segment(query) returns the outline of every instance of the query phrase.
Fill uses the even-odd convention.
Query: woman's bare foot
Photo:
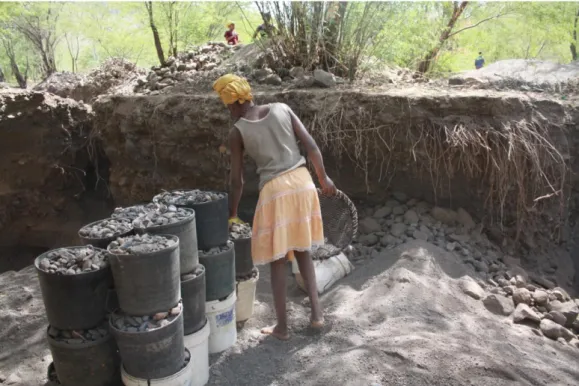
[[[312,317],[310,326],[315,329],[320,329],[324,327],[324,318],[322,317],[318,318],[313,319]]]
[[[271,326],[261,329],[261,333],[266,335],[270,335],[280,340],[285,341],[289,339],[289,333],[287,329],[282,329],[275,325],[276,326]]]

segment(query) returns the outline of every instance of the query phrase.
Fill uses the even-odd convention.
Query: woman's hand
[[[322,193],[327,196],[332,196],[336,194],[337,193],[337,189],[333,181],[326,175],[323,179],[319,180],[322,188]]]

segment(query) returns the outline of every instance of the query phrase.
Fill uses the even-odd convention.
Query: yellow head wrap
[[[219,78],[213,85],[213,89],[217,92],[224,104],[228,105],[237,102],[242,104],[253,99],[250,86],[246,79],[240,77],[233,74],[228,74]]]
[[[232,25],[236,24],[232,21],[229,21],[226,26],[228,28]]]

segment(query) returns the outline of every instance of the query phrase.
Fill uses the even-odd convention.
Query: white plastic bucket
[[[254,304],[256,292],[256,288],[259,277],[259,270],[256,277],[252,278],[242,281],[237,282],[236,290],[237,294],[236,311],[236,322],[242,322],[248,320],[253,314],[254,308]]]
[[[192,334],[186,335],[184,337],[184,344],[191,354],[191,361],[193,365],[191,369],[191,386],[203,386],[207,384],[210,376],[209,369],[209,345],[210,325],[206,318],[206,324],[202,329]]]
[[[191,373],[193,365],[194,357],[191,356],[189,362],[182,370],[171,376],[158,379],[150,379],[150,380],[134,377],[125,372],[124,366],[121,365],[121,377],[122,381],[125,386],[191,386]]]
[[[206,303],[206,315],[210,326],[209,345],[209,353],[213,354],[221,352],[235,344],[237,338],[236,319],[235,312],[236,294],[234,290],[227,298],[221,301],[217,300]]]
[[[349,274],[352,270],[353,266],[348,259],[342,252],[325,260],[318,260],[314,261],[314,266],[316,274],[316,281],[318,293],[321,294],[328,289],[339,280]],[[300,288],[305,291],[305,284],[299,271],[299,267],[295,258],[292,263],[292,271],[295,275],[296,281]]]

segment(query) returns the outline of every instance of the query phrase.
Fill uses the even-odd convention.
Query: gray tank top
[[[262,119],[255,121],[251,121],[241,118],[234,124],[241,134],[245,151],[257,164],[257,172],[260,178],[259,189],[261,190],[267,182],[284,173],[295,169],[305,164],[305,159],[300,153],[291,120],[290,107],[282,103],[274,103],[268,105],[270,109],[268,114]]]

